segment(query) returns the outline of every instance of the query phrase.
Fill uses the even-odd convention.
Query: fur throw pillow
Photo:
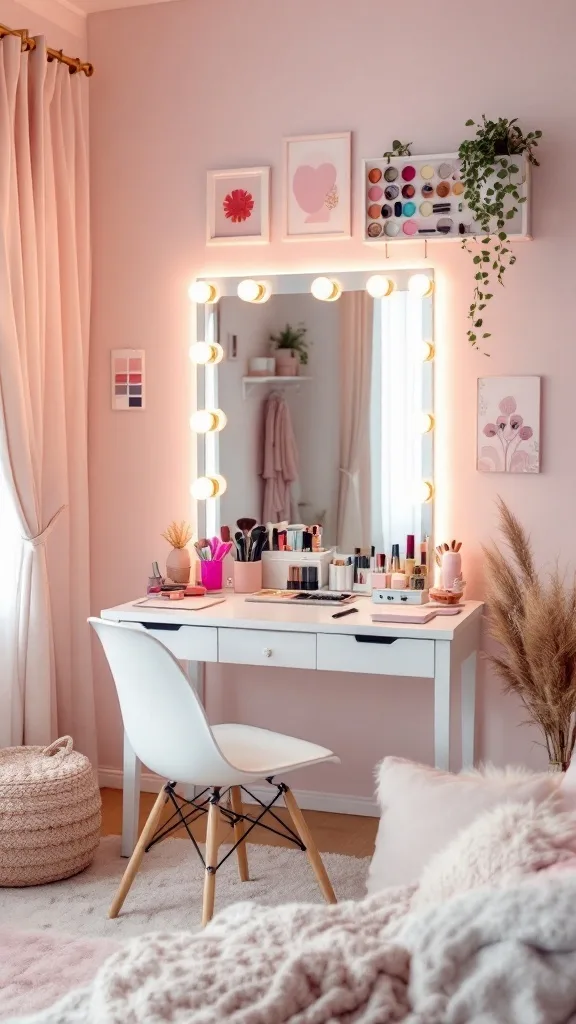
[[[562,811],[560,796],[555,795],[542,802],[504,803],[482,814],[469,826],[463,830],[441,851],[431,859],[422,874],[419,887],[413,898],[412,905],[414,909],[441,903],[457,894],[482,887],[504,887],[512,881],[572,858],[576,853],[576,817]]]

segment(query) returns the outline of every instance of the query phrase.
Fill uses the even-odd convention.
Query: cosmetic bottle
[[[418,565],[415,565],[409,581],[409,590],[426,590],[426,578],[422,573],[422,567]]]
[[[391,589],[406,589],[406,577],[404,573],[393,572],[391,575]]]
[[[392,544],[391,562],[390,569],[392,573],[399,573],[401,569],[400,565],[399,548],[399,544]]]
[[[404,566],[404,572],[409,581],[414,571],[415,563],[415,559],[414,555],[415,551],[415,540],[414,535],[407,535],[406,542],[406,556]]]

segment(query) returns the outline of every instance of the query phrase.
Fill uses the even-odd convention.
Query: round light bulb
[[[420,420],[419,427],[422,434],[425,434],[430,432],[434,429],[435,423],[434,417],[431,413],[423,412],[420,415]]]
[[[408,290],[414,295],[424,298],[430,296],[434,289],[434,281],[425,274],[414,274],[409,278],[408,285]]]
[[[366,281],[366,290],[370,296],[376,299],[387,297],[393,292],[396,283],[391,279],[382,275],[373,275]]]
[[[269,296],[269,290],[265,283],[249,279],[239,282],[237,289],[237,295],[243,301],[255,303],[266,301]]]
[[[218,298],[218,293],[216,287],[212,284],[206,281],[195,281],[189,288],[188,293],[190,300],[199,304],[214,303]]]
[[[333,301],[339,298],[341,293],[341,287],[337,282],[327,277],[322,276],[314,279],[311,285],[311,293],[317,299],[323,301]]]
[[[217,409],[215,410],[198,410],[190,417],[190,427],[195,433],[204,434],[213,431],[219,431],[223,429],[226,424],[227,419],[222,410]]]
[[[434,493],[434,487],[431,481],[427,480],[422,480],[420,487],[420,494],[419,499],[422,504],[427,503],[431,501],[433,497]]]
[[[194,481],[190,489],[192,496],[197,500],[207,500],[215,496],[216,490],[216,481],[211,477],[205,476],[201,476]]]
[[[422,354],[422,358],[424,362],[434,360],[435,352],[435,348],[433,342],[428,341],[423,342]]]
[[[227,481],[223,476],[219,474],[215,474],[213,478],[216,486],[215,489],[215,496],[220,496],[226,491],[227,487]]]
[[[217,343],[212,344],[204,341],[198,341],[191,346],[189,352],[189,356],[192,362],[200,365],[215,364],[219,363],[223,358],[224,352],[221,346]]]

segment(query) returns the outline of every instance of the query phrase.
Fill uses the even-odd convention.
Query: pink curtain
[[[20,548],[15,612],[5,640],[7,657],[0,660],[0,743],[46,744],[64,732],[97,764],[90,641],[86,618],[89,613],[89,569],[87,455],[87,390],[90,284],[88,174],[84,114],[86,82],[82,74],[71,75],[65,66],[47,62],[44,41],[39,38],[36,50],[21,55],[19,38],[7,37],[0,44],[0,485],[4,488],[0,501],[12,501],[18,533],[15,542]]]
[[[374,301],[365,291],[343,292],[339,302],[340,318],[340,471],[337,517],[337,545],[342,552],[351,552],[356,547],[369,547],[371,543],[370,470],[370,410],[371,372],[374,320]]]

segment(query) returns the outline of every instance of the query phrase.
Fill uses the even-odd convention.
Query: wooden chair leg
[[[109,911],[109,918],[117,918],[134,879],[139,869],[147,846],[153,837],[168,797],[163,786],[155,802],[143,829],[123,876]]]
[[[206,861],[203,897],[202,927],[206,926],[213,916],[215,895],[216,877],[216,872],[219,842],[219,823],[220,817],[218,801],[210,803],[208,812],[205,863]]]
[[[244,822],[240,821],[234,824],[234,841],[240,843],[236,850],[238,865],[239,876],[241,881],[249,881],[249,870],[246,845],[244,838]],[[233,786],[230,792],[232,809],[234,813],[241,815],[243,812],[241,794],[241,790],[239,786]]]
[[[307,856],[324,897],[328,903],[336,904],[337,900],[329,878],[319,852],[303,815],[291,790],[287,787],[283,795],[287,807],[295,827],[303,843],[306,847]]]

